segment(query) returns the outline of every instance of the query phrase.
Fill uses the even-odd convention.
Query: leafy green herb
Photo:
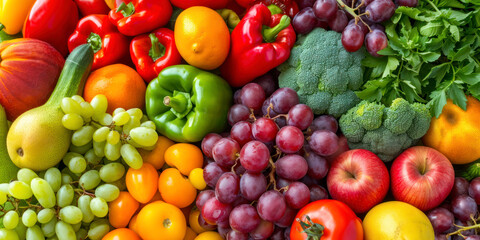
[[[366,69],[365,77],[367,81],[362,90],[356,93],[362,99],[381,102],[388,106],[396,97],[401,97],[411,102],[418,102],[427,103],[433,115],[438,117],[449,98],[462,109],[466,109],[466,93],[480,99],[480,0],[421,0],[417,8],[400,7],[396,10],[395,14],[385,25],[385,31],[389,40],[388,47],[379,52],[384,57],[376,58],[369,55],[361,62]]]

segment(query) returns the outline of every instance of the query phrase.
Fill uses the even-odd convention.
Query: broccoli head
[[[346,112],[339,120],[339,127],[347,139],[350,148],[355,149],[367,149],[378,155],[383,161],[387,162],[392,160],[404,150],[413,145],[428,131],[430,125],[431,117],[428,107],[420,103],[415,103],[411,104],[403,98],[396,98],[388,108],[380,103],[363,101]]]
[[[334,31],[327,31],[321,28],[317,28],[306,35],[301,35],[293,48],[289,59],[277,68],[280,72],[279,79],[279,87],[288,87],[296,90],[299,96],[300,102],[309,105],[315,114],[329,114],[338,118],[348,110],[360,102],[354,91],[359,90],[363,83],[363,73],[361,62],[365,55],[363,48],[356,52],[350,53],[345,50],[341,42],[341,34]]]

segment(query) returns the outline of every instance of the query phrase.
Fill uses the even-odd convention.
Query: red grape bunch
[[[204,178],[211,189],[202,191],[197,197],[196,204],[201,211],[200,224],[207,227],[217,227],[219,232],[224,234],[227,239],[286,239],[291,225],[298,210],[311,201],[327,198],[327,191],[317,183],[328,174],[328,158],[346,150],[346,141],[336,135],[338,124],[335,118],[325,115],[314,118],[313,112],[307,105],[299,104],[299,98],[296,92],[289,88],[276,89],[272,76],[266,75],[254,82],[247,84],[235,94],[235,104],[229,111],[228,120],[232,130],[226,134],[209,133],[202,141],[201,148],[207,158],[212,159],[204,168]]]
[[[392,0],[302,0],[298,3],[300,10],[291,23],[298,34],[307,34],[316,27],[329,28],[334,31],[342,33],[342,43],[345,49],[350,52],[354,52],[358,50],[365,44],[367,51],[374,56],[380,56],[377,52],[385,48],[388,44],[388,40],[383,27],[380,23],[390,19],[395,12],[396,6]],[[396,5],[414,7],[418,4],[418,0],[396,0]]]

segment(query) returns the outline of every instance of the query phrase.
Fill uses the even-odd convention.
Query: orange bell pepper
[[[19,33],[21,31],[26,18],[36,0],[0,0],[0,30],[4,30],[7,34],[12,35]]]

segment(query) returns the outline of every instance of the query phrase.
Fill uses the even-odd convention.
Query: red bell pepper
[[[111,10],[109,14],[110,19],[118,28],[121,33],[128,36],[135,36],[152,31],[167,24],[172,14],[173,10],[169,0],[122,0],[116,2],[116,8]]]
[[[298,4],[293,0],[235,0],[239,5],[247,9],[248,9],[252,6],[259,3],[263,3],[268,6],[269,5],[273,4],[281,8],[285,14],[286,14],[292,18],[299,12]]]
[[[45,41],[54,47],[65,57],[69,53],[68,48],[68,38],[73,32],[79,19],[77,6],[73,0],[37,0],[33,6],[28,17],[27,18],[23,30],[23,36],[26,38],[33,38]]]
[[[224,63],[220,68],[222,76],[234,87],[238,87],[242,86],[281,64],[289,58],[291,50],[296,40],[296,35],[293,28],[290,23],[290,19],[287,15],[279,14],[272,15],[268,7],[263,4],[257,4],[252,6],[237,26],[236,26],[231,35],[231,49],[229,55]]]
[[[220,9],[225,8],[230,0],[170,0],[173,5],[177,7],[182,9],[186,9],[193,6],[203,6],[208,7],[214,9]]]
[[[138,36],[133,39],[130,45],[130,54],[133,62],[134,62],[137,71],[147,83],[156,78],[163,69],[169,66],[180,64],[182,59],[180,54],[175,44],[173,31],[167,28],[159,28],[151,33]]]
[[[118,31],[115,25],[110,22],[107,15],[94,14],[83,18],[78,22],[76,30],[70,37],[68,41],[68,47],[71,52],[78,46],[87,43],[91,45],[94,51],[94,58],[92,66],[92,70],[108,65],[121,62],[126,57],[128,57],[128,53],[129,39]]]
[[[93,14],[108,14],[110,10],[110,9],[106,3],[105,0],[75,0],[75,2],[79,8],[80,12],[83,16],[87,16]]]

